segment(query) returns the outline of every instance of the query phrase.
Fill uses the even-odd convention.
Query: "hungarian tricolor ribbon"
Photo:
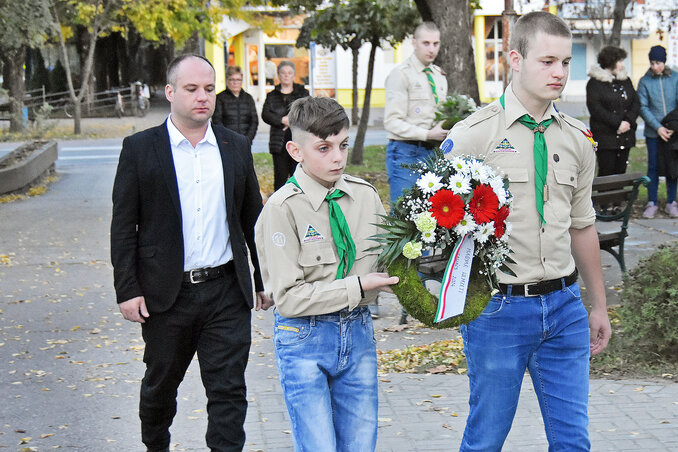
[[[440,322],[451,317],[459,315],[463,313],[474,254],[474,242],[470,234],[467,234],[456,243],[449,260],[443,277],[437,310],[435,318],[435,322]]]

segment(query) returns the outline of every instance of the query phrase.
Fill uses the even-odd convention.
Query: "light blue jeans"
[[[368,307],[360,307],[350,311],[346,309],[333,314],[292,318],[284,318],[275,311],[274,340],[278,369],[292,428],[295,450],[299,452],[373,452],[376,448],[378,416],[378,393],[376,347],[371,316]]]
[[[550,451],[589,451],[588,422],[589,359],[590,351],[588,315],[581,301],[577,282],[566,288],[563,282],[563,289],[543,296],[513,296],[510,289],[506,295],[498,294],[493,297],[480,317],[461,328],[467,360],[470,389],[470,412],[459,451],[500,451],[513,421],[526,368],[530,373],[543,418]]]
[[[402,193],[405,188],[411,188],[416,182],[418,175],[410,170],[401,166],[403,164],[410,164],[422,161],[431,155],[432,151],[424,147],[406,143],[401,141],[390,140],[386,149],[386,167],[388,175],[390,190],[390,196],[391,204],[394,205]]]

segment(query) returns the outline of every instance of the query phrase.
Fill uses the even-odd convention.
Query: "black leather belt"
[[[400,142],[416,146],[425,148],[430,150],[435,148],[436,146],[437,145],[427,141],[407,140],[391,140],[393,141]]]
[[[511,288],[511,294],[517,296],[523,296],[528,297],[532,296],[545,295],[555,291],[561,290],[565,287],[572,285],[577,281],[578,273],[576,269],[573,273],[565,277],[551,280],[547,280],[528,284],[509,284],[509,285],[500,283],[499,286],[500,292],[507,295],[509,287]]]
[[[189,283],[196,284],[223,277],[228,273],[234,271],[234,266],[233,259],[227,263],[218,267],[194,269],[183,273],[183,283]]]

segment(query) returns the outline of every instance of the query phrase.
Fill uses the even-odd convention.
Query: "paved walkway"
[[[114,301],[109,253],[110,196],[115,165],[77,167],[58,164],[60,178],[45,195],[0,206],[0,257],[0,291],[0,449],[9,451],[65,449],[97,452],[140,451],[137,408],[143,349],[138,326],[122,320]],[[467,377],[454,375],[381,374],[378,451],[452,451],[458,448],[467,412]],[[678,451],[678,383],[667,381],[628,381],[592,380],[590,405],[593,451]],[[245,451],[292,451],[292,443],[271,344],[272,312],[253,313],[253,344],[247,373],[249,406],[246,427],[248,438]],[[205,400],[195,361],[179,391],[179,412],[173,426],[172,450],[205,450],[203,438],[206,424]],[[508,451],[546,451],[547,445],[536,399],[527,378],[515,423],[504,450]],[[457,336],[455,331],[434,331],[414,326],[396,333],[384,329],[397,323],[398,307],[392,296],[382,298],[382,317],[375,322],[379,349],[386,350]],[[630,266],[660,243],[675,239],[678,224],[674,219],[633,220],[626,247]],[[615,300],[620,271],[612,258],[603,254],[606,283],[611,302]]]

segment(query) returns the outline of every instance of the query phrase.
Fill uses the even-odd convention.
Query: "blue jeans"
[[[275,311],[274,340],[278,369],[292,428],[295,450],[299,452],[337,451],[346,452],[373,452],[376,448],[378,416],[378,393],[376,347],[371,316],[368,307],[359,307],[352,311],[344,310],[337,313],[296,318],[284,318]]]
[[[659,183],[658,172],[658,140],[661,138],[656,138],[646,137],[646,143],[648,155],[648,170],[647,175],[650,179],[650,184],[648,188],[648,197],[650,201],[657,205],[658,197],[658,187]],[[676,199],[676,195],[678,184],[676,179],[671,179],[666,177],[667,203],[671,203]]]
[[[487,307],[477,319],[461,327],[467,361],[470,387],[470,412],[459,451],[500,451],[511,426],[516,411],[525,369],[529,369],[544,421],[550,451],[588,451],[590,447],[587,428],[588,424],[589,355],[590,351],[588,315],[581,301],[577,282],[566,288],[563,282],[563,289],[546,295],[529,297],[512,295],[510,288],[505,295],[500,293],[492,297]]]
[[[419,162],[430,156],[432,151],[424,147],[406,143],[401,141],[390,140],[386,149],[386,167],[389,179],[391,204],[394,205],[402,193],[405,188],[411,188],[416,182],[418,175],[410,170],[401,166],[403,164],[409,164]]]

